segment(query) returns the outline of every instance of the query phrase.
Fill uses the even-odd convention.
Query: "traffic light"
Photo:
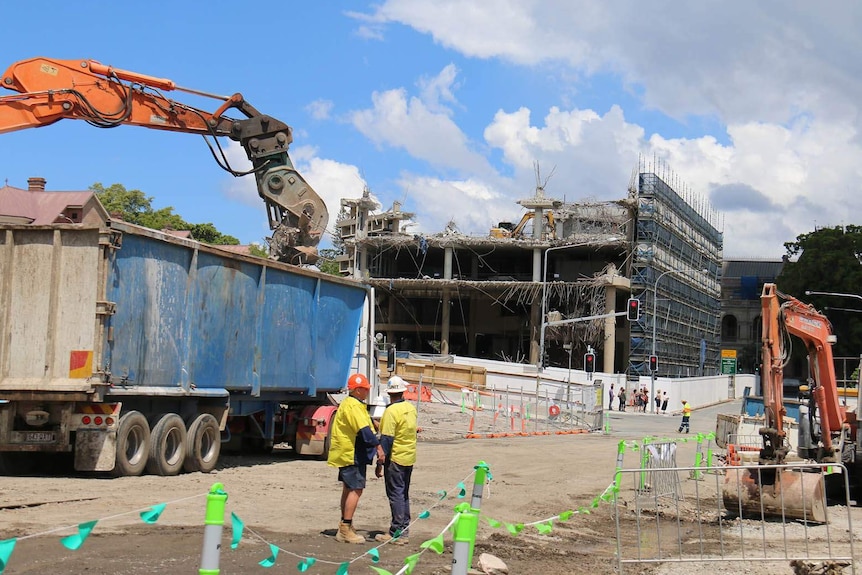
[[[595,354],[590,352],[584,355],[584,368],[587,373],[595,373]]]
[[[640,302],[637,298],[629,297],[627,305],[627,319],[630,321],[638,321],[640,313]]]
[[[655,355],[650,355],[649,358],[649,368],[650,372],[655,373],[658,371],[658,357]]]

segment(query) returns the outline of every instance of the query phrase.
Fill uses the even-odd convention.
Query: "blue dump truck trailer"
[[[330,420],[337,407],[329,395],[341,391],[351,371],[356,368],[357,340],[369,291],[362,283],[230,251],[121,222],[111,222],[105,227],[0,225],[0,456],[5,466],[25,466],[36,459],[73,456],[75,470],[109,472],[118,477],[142,474],[174,475],[184,470],[210,472],[217,464],[222,445],[261,452],[284,442],[301,454],[326,456]]]

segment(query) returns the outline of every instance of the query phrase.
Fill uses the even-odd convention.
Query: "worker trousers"
[[[389,501],[391,513],[391,522],[389,533],[393,537],[397,534],[402,537],[408,536],[408,530],[410,522],[410,512],[409,491],[413,466],[403,466],[391,461],[386,464],[384,472],[385,486],[386,493]]]

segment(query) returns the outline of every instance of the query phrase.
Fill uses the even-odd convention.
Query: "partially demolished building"
[[[343,200],[338,226],[342,249],[339,260],[342,273],[366,280],[375,288],[377,329],[398,349],[421,353],[453,354],[582,369],[583,355],[591,348],[598,354],[597,369],[604,372],[642,374],[647,368],[654,327],[662,375],[715,374],[718,365],[719,277],[722,235],[698,207],[673,190],[657,174],[640,169],[626,197],[618,201],[567,203],[546,198],[540,187],[533,197],[517,202],[528,210],[518,224],[501,222],[484,236],[464,235],[451,227],[431,235],[407,233],[405,223],[414,217],[395,203],[389,211],[374,213],[379,207],[366,191],[361,198]],[[643,316],[631,325],[624,315],[628,297],[639,297]],[[690,270],[710,269],[709,275],[691,275]],[[659,279],[656,301],[651,297]]]

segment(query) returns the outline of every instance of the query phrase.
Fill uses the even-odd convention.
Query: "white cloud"
[[[455,221],[460,232],[482,235],[487,235],[490,228],[498,222],[510,219],[515,208],[499,190],[483,181],[474,179],[451,181],[411,174],[403,174],[398,182],[401,188],[407,192],[411,211],[415,210],[417,226],[410,231],[432,234],[442,231],[449,221]]]
[[[426,161],[435,167],[490,174],[491,170],[486,158],[472,149],[466,136],[448,114],[435,112],[428,107],[417,97],[408,97],[404,89],[372,93],[373,108],[353,112],[350,116],[353,125],[370,140],[379,145],[405,149],[412,156]]]
[[[442,0],[431,5],[419,0],[385,0],[366,16],[384,31],[386,25],[400,24],[432,37],[438,44],[471,59],[499,59],[533,71],[541,69],[557,78],[561,102],[576,101],[565,108],[499,110],[483,131],[489,159],[498,150],[503,158],[495,173],[476,176],[500,191],[501,202],[529,195],[534,160],[547,172],[556,169],[545,193],[554,197],[620,199],[639,153],[665,161],[690,193],[713,196],[725,216],[725,253],[734,256],[781,256],[783,243],[815,228],[862,219],[862,209],[856,200],[862,167],[862,110],[862,61],[852,56],[862,51],[862,38],[855,29],[862,18],[862,4],[844,1],[824,6],[802,1],[709,0],[651,7],[629,0],[596,3],[583,0],[511,0],[492,3]],[[700,137],[670,138],[625,121],[623,110],[615,106],[603,115],[577,106],[578,83],[596,73],[618,76],[646,107],[686,123],[697,116],[720,121],[727,133]],[[455,149],[483,149],[460,133]],[[421,149],[404,146],[413,156],[424,157]],[[530,116],[544,114],[543,121],[534,123]],[[447,132],[461,132],[454,123]]]
[[[317,100],[306,106],[306,110],[311,116],[313,118],[317,120],[324,120],[330,117],[333,106],[333,102],[328,100]]]
[[[457,69],[453,64],[449,64],[436,76],[432,78],[421,78],[418,84],[421,90],[423,103],[431,110],[437,113],[450,114],[450,109],[444,106],[441,102],[446,102],[450,104],[456,104],[457,102],[454,92],[458,87],[455,81],[458,73]]]
[[[499,58],[523,65],[559,62],[588,74],[599,70],[615,72],[630,85],[642,87],[645,104],[680,119],[692,114],[716,115],[728,123],[757,120],[784,123],[803,110],[816,110],[820,115],[844,115],[859,108],[857,96],[862,88],[862,63],[851,55],[862,51],[862,38],[855,29],[862,18],[862,4],[846,1],[825,6],[800,0],[788,1],[706,0],[650,6],[631,0],[603,2],[563,0],[513,0],[494,2],[446,0],[430,3],[419,0],[386,0],[368,17],[379,24],[400,23],[432,36],[439,44],[473,58]]]

